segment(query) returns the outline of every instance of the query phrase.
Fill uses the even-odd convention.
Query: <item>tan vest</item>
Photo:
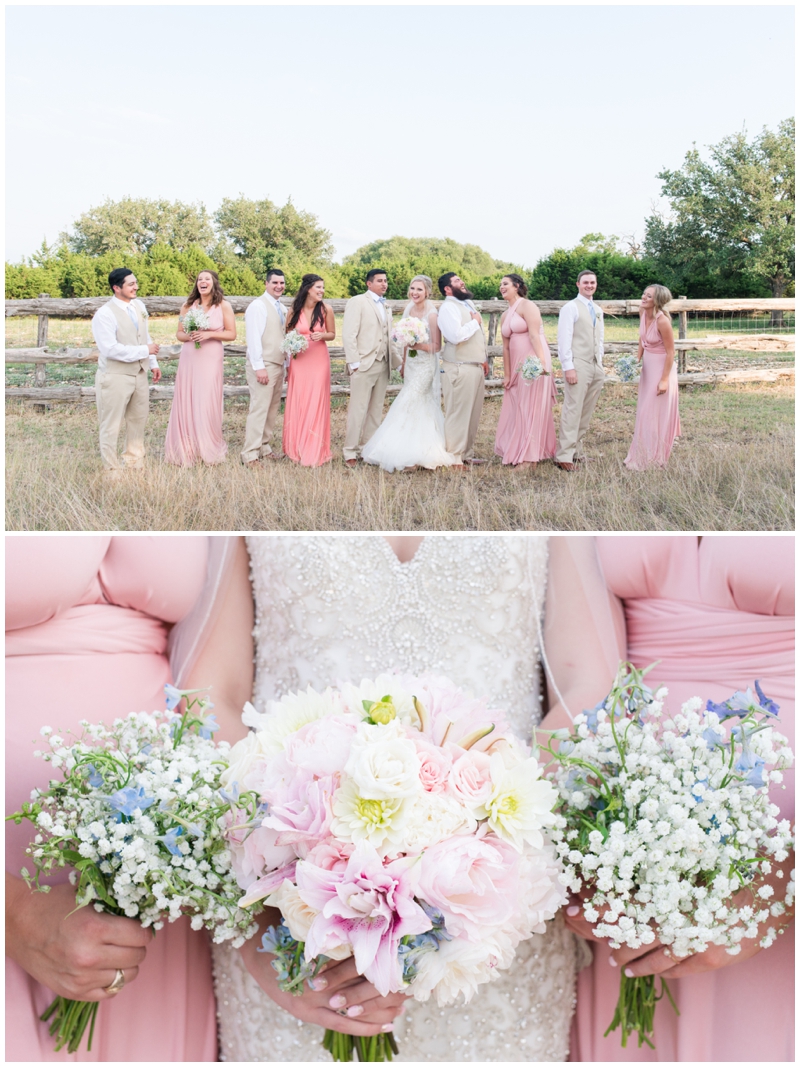
[[[487,359],[486,345],[482,327],[468,339],[458,344],[445,341],[442,352],[443,361],[450,362],[484,363]],[[455,305],[459,313],[462,325],[466,325],[471,319],[471,309],[466,303],[448,295],[445,302],[450,302]]]
[[[129,304],[134,309],[138,323],[138,328],[134,327],[129,315],[111,298],[108,303],[117,322],[117,339],[119,343],[132,346],[148,344],[147,335],[147,320],[136,303]],[[136,375],[142,368],[146,373],[149,368],[149,356],[129,363],[114,359],[107,359],[105,366],[106,372]]]
[[[265,327],[261,338],[262,358],[265,363],[284,364],[284,355],[280,350],[285,334],[285,326],[281,324],[280,316],[270,298],[265,293],[260,299],[264,303],[267,314]],[[290,310],[284,307],[284,313],[287,318]]]
[[[573,328],[572,349],[573,357],[585,362],[595,361],[601,364],[600,353],[600,345],[601,331],[599,327],[602,321],[602,313],[599,308],[595,308],[597,321],[594,325],[589,311],[584,302],[576,298],[574,302],[577,308],[577,319]]]

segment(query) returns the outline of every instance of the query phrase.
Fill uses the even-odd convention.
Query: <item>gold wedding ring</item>
[[[107,993],[110,996],[114,996],[123,988],[125,981],[124,971],[121,969],[117,969],[114,979],[110,985],[106,987],[103,987],[103,991]]]

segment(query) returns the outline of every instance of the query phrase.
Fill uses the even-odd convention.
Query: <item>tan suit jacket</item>
[[[388,377],[393,366],[399,366],[402,360],[398,356],[391,340],[392,314],[388,306],[384,306],[385,314],[385,322],[381,320],[380,311],[369,291],[350,299],[346,305],[342,328],[342,339],[347,364],[359,363],[359,372],[366,372],[384,351],[386,351],[386,372]]]

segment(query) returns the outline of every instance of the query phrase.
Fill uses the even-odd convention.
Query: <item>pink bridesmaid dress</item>
[[[657,388],[662,376],[667,353],[657,327],[657,316],[648,324],[646,316],[641,315],[639,333],[643,348],[642,369],[639,383],[634,433],[630,448],[624,463],[630,470],[644,470],[651,466],[666,466],[676,437],[680,436],[679,395],[676,360],[674,360],[668,379],[667,393],[657,394]]]
[[[780,704],[780,729],[794,746],[794,537],[777,535],[722,537],[640,537],[612,536],[598,539],[599,553],[609,587],[624,603],[629,659],[640,668],[659,660],[647,679],[651,685],[663,682],[668,688],[667,707],[674,712],[692,695],[720,701],[760,680],[764,692]],[[655,1051],[637,1047],[635,1035],[623,1051],[618,1030],[602,1037],[614,1014],[620,973],[609,966],[606,943],[593,943],[594,964],[580,974],[571,1059],[575,1061],[742,1062],[785,1062],[794,1060],[794,932],[791,926],[771,947],[746,960],[706,973],[671,980],[670,988],[681,1012],[677,1017],[665,999],[658,1005],[655,1017]],[[794,771],[785,772],[785,789],[775,788],[772,798],[785,818],[794,819]]]
[[[208,539],[199,537],[82,537],[45,536],[8,538],[6,542],[6,813],[17,810],[33,789],[49,782],[49,765],[32,753],[43,745],[39,728],[49,724],[63,737],[67,730],[80,735],[79,720],[106,721],[136,711],[164,708],[164,684],[172,679],[166,654],[169,627],[189,612],[203,587],[207,566]],[[166,925],[151,942],[136,980],[100,1005],[92,1050],[55,1053],[47,1025],[38,1019],[55,995],[10,959],[6,959],[6,1059],[14,1061],[191,1061],[214,1062],[217,1057],[215,1013],[208,939],[204,933],[191,931],[188,918]],[[23,851],[32,839],[32,825],[27,822],[6,825],[6,871],[17,877],[27,861]],[[67,869],[50,881],[67,882]]]
[[[227,445],[222,436],[223,404],[223,343],[217,340],[201,341],[201,347],[197,349],[194,341],[184,342],[181,350],[173,400],[165,441],[165,459],[169,463],[181,466],[193,466],[199,459],[210,466],[223,462],[227,453]],[[222,307],[218,304],[208,312],[209,330],[220,331],[224,327]]]
[[[506,315],[501,327],[503,336],[509,338],[512,385],[504,391],[496,434],[495,454],[501,456],[504,464],[519,464],[554,457],[558,449],[553,416],[556,394],[550,351],[543,329],[540,333],[540,342],[544,352],[544,369],[549,373],[532,382],[525,382],[518,373],[521,366],[533,351],[526,322],[513,306]]]
[[[283,452],[291,459],[304,466],[321,466],[332,459],[330,444],[330,357],[326,341],[309,341],[310,326],[304,310],[294,328],[308,340],[308,349],[290,360],[282,439]]]

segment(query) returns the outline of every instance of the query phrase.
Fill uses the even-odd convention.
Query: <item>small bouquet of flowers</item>
[[[428,326],[424,320],[411,316],[407,316],[399,320],[393,328],[392,333],[392,340],[404,347],[409,349],[408,357],[416,357],[417,353],[414,346],[429,342],[430,338]]]
[[[465,1000],[511,965],[517,943],[543,930],[565,899],[561,867],[546,836],[557,794],[527,747],[513,735],[504,716],[442,678],[383,675],[360,684],[294,693],[271,703],[263,716],[247,705],[243,719],[256,730],[234,747],[222,784],[237,797],[229,815],[229,843],[246,908],[260,901],[281,911],[282,923],[264,934],[263,949],[272,953],[282,988],[297,994],[327,960],[355,959],[356,968],[384,995],[405,990],[422,1002],[434,995],[440,1007],[454,1002],[461,993]],[[323,1043],[335,1060],[351,1061],[355,1047],[361,1060],[390,1060],[397,1047],[391,1034],[361,1039],[328,1030]]]
[[[210,325],[208,317],[201,307],[196,306],[189,309],[185,315],[180,320],[183,325],[184,332],[189,333],[201,330],[208,330]],[[195,340],[194,345],[197,350],[201,347],[200,341]]]
[[[308,348],[308,341],[306,337],[295,330],[293,330],[286,334],[282,343],[280,350],[283,354],[292,358],[296,358],[298,354],[305,352]]]
[[[46,726],[41,731],[51,749],[40,756],[63,774],[63,781],[54,780],[7,819],[33,821],[37,833],[28,851],[36,871],[34,877],[24,868],[21,873],[28,885],[47,893],[51,887],[38,880],[70,865],[70,881],[77,886],[77,907],[91,905],[98,911],[134,918],[155,930],[188,914],[193,929],[209,929],[215,942],[231,940],[236,947],[257,931],[252,911],[239,906],[241,892],[231,871],[231,856],[220,825],[229,805],[220,791],[220,776],[227,766],[229,744],[213,742],[212,733],[219,728],[206,700],[190,700],[183,716],[172,712],[181,700],[198,691],[181,691],[167,685],[167,712],[130,714],[108,726],[83,722],[81,739],[69,744]],[[76,1052],[88,1025],[90,1050],[99,1003],[74,1001],[57,995],[41,1019],[53,1019],[49,1032],[56,1037],[56,1051],[66,1046],[69,1053]]]
[[[635,380],[640,372],[639,362],[635,356],[628,354],[620,356],[616,361],[614,365],[616,373],[622,382],[630,382]]]
[[[654,694],[643,684],[644,672],[623,663],[609,697],[577,718],[574,731],[556,731],[556,780],[562,800],[557,809],[562,818],[551,835],[566,866],[566,885],[584,896],[584,915],[598,936],[609,938],[613,948],[649,946],[658,940],[678,959],[704,950],[708,945],[725,946],[730,954],[740,953],[743,939],[758,937],[758,925],[784,914],[794,895],[793,872],[788,879],[784,900],[772,899],[775,891],[763,880],[776,866],[779,879],[793,843],[790,823],[777,818],[779,810],[768,798],[768,785],[782,781],[782,770],[794,760],[785,737],[775,730],[778,707],[755,682],[756,691],[738,692],[720,705],[692,697],[673,718],[663,717],[663,690]],[[616,1013],[606,1033],[621,1026],[622,1047],[633,1030],[650,1047],[656,1001],[669,992],[664,980],[657,998],[654,976],[628,978],[623,971]],[[777,930],[770,926],[761,947],[774,942]],[[727,734],[722,723],[739,720]]]
[[[530,383],[536,380],[541,376],[550,374],[544,368],[541,361],[537,355],[531,354],[520,367],[519,372],[520,378],[525,382]]]

